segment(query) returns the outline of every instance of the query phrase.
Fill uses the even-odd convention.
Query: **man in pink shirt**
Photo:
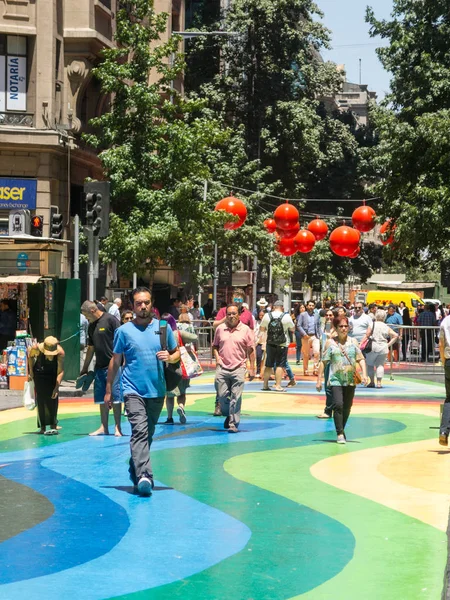
[[[217,326],[213,344],[213,349],[216,362],[216,373],[215,384],[222,414],[226,417],[223,427],[231,433],[237,433],[240,420],[240,415],[247,358],[251,357],[254,351],[254,335],[248,326],[241,322],[239,318],[239,307],[235,304],[229,304],[226,309],[225,322]],[[254,371],[251,365],[250,370],[250,376],[254,377]]]

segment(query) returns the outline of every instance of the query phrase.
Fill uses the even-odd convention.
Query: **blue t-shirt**
[[[398,325],[402,325],[403,324],[403,320],[401,316],[397,313],[396,312],[391,315],[387,315],[386,320],[385,318],[385,323],[390,325],[392,329],[397,333],[399,329]]]
[[[125,364],[122,377],[124,395],[131,394],[136,394],[144,398],[151,398],[164,397],[166,393],[163,362],[156,357],[156,353],[162,350],[161,345],[159,320],[153,319],[147,326],[140,326],[129,322],[116,329],[114,337],[114,353],[123,354],[125,358]],[[171,351],[178,347],[172,329],[167,327],[167,348]]]

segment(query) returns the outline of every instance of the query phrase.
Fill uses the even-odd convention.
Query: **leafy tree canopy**
[[[371,35],[380,35],[389,41],[388,47],[377,50],[381,61],[392,74],[391,91],[384,107],[374,108],[373,117],[379,144],[366,153],[366,173],[372,183],[371,192],[383,198],[382,216],[392,219],[396,226],[394,250],[398,259],[413,261],[431,261],[449,257],[450,215],[450,173],[448,168],[450,158],[450,47],[448,2],[440,0],[394,0],[394,7],[391,20],[377,20],[372,9],[368,9],[367,18],[371,25]]]

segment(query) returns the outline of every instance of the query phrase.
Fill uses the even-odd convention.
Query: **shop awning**
[[[25,283],[34,284],[38,282],[41,278],[41,276],[35,275],[12,275],[10,276],[0,277],[0,283],[12,284],[19,283]]]

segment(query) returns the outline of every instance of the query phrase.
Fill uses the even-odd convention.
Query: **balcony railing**
[[[34,116],[29,113],[20,113],[4,112],[0,112],[0,126],[2,125],[22,127],[33,127],[34,123]]]

